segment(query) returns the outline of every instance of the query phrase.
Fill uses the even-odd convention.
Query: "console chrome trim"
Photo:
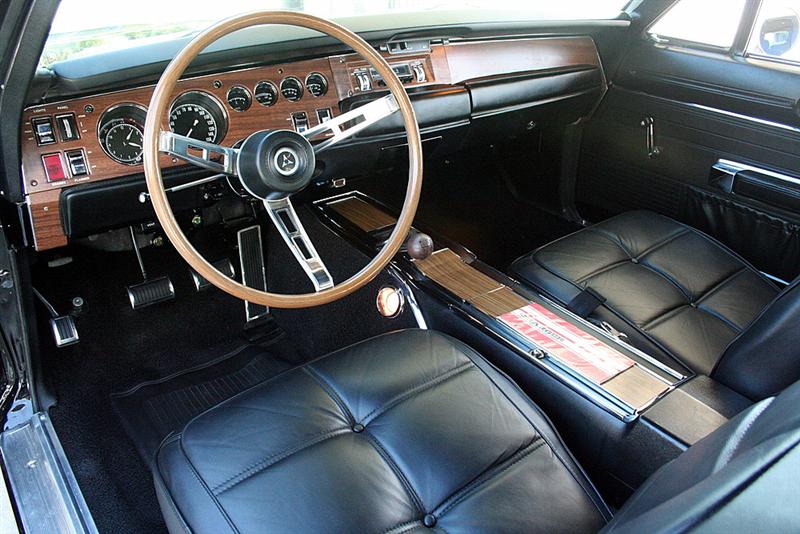
[[[389,273],[398,273],[413,286],[440,301],[464,319],[545,372],[582,397],[626,423],[635,422],[644,411],[684,382],[688,377],[673,369],[625,342],[612,336],[597,326],[579,317],[563,307],[540,294],[523,289],[519,283],[503,273],[492,270],[492,274],[482,271],[528,299],[535,299],[558,310],[562,315],[612,347],[619,347],[638,360],[638,367],[665,385],[665,390],[646,403],[635,408],[597,384],[592,382],[546,353],[496,318],[489,315],[445,289],[426,277],[421,278],[416,268],[408,258],[401,254],[395,257],[389,265]],[[336,232],[352,239],[361,246],[368,246],[363,238],[353,233],[354,229],[343,226],[326,211],[326,205],[332,201],[352,196],[364,199],[376,205],[381,205],[356,190],[334,195],[315,201],[316,211],[323,221]],[[448,244],[449,248],[464,258],[466,253],[466,263],[471,264],[477,259],[458,244]],[[447,243],[446,239],[436,239],[440,244]]]
[[[400,287],[406,302],[411,310],[418,327],[418,328],[426,330],[428,329],[427,323],[425,319],[421,308],[418,303],[414,294],[411,281],[399,267],[392,262],[387,267],[389,274],[393,277]]]

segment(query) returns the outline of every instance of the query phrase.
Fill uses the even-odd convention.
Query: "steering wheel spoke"
[[[168,131],[161,131],[159,138],[159,151],[182,159],[197,166],[219,173],[235,176],[239,150],[195,139]]]
[[[308,236],[289,198],[270,200],[265,200],[264,204],[274,225],[298,262],[309,277],[317,292],[334,287],[333,279]]]
[[[314,152],[318,153],[362,131],[383,119],[400,110],[399,106],[394,96],[390,94],[326,121],[301,133],[309,141],[318,136],[331,132],[333,136],[320,143],[314,145]]]

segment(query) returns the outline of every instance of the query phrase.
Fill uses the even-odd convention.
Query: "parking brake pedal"
[[[133,227],[130,227],[131,240],[141,272],[143,280],[141,283],[132,285],[127,288],[128,295],[131,306],[135,310],[155,304],[172,300],[175,298],[175,294],[174,287],[169,277],[165,276],[152,279],[148,278],[136,239],[135,233]]]
[[[217,270],[229,278],[233,279],[235,275],[234,267],[229,258],[224,258],[210,263]],[[191,275],[194,286],[197,292],[203,291],[213,286],[212,284],[201,275],[195,271],[191,269]]]
[[[242,275],[242,282],[245,286],[265,292],[267,288],[266,280],[264,254],[260,226],[255,225],[239,231],[237,235],[239,248],[240,264]],[[250,323],[268,314],[269,307],[245,301],[246,320]]]
[[[59,316],[54,307],[44,297],[39,291],[34,288],[33,290],[35,295],[45,307],[51,316],[50,324],[56,347],[60,348],[78,343],[79,341],[79,336],[74,319],[73,315],[65,315]]]

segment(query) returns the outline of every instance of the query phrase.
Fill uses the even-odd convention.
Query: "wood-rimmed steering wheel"
[[[383,57],[356,34],[330,21],[306,14],[281,11],[261,11],[241,15],[221,21],[199,34],[182,49],[164,71],[153,93],[145,123],[143,160],[147,185],[154,210],[167,236],[185,261],[209,282],[231,295],[250,302],[278,308],[304,308],[328,303],[348,295],[374,279],[400,249],[410,229],[417,209],[422,183],[422,148],[418,124],[409,98],[401,82]],[[383,78],[391,93],[301,133],[288,130],[263,130],[252,133],[238,149],[200,141],[161,129],[162,119],[167,113],[176,84],[191,61],[210,44],[229,33],[252,26],[267,24],[294,25],[318,31],[341,41],[363,57]],[[304,229],[291,202],[291,196],[308,186],[315,168],[316,154],[399,111],[402,116],[408,140],[409,154],[408,184],[402,211],[390,236],[378,254],[361,270],[345,281],[335,284]],[[267,212],[294,256],[312,281],[317,292],[291,295],[266,292],[244,286],[215,269],[190,243],[178,224],[168,201],[159,164],[159,153],[166,153],[198,166],[235,177],[249,194],[263,202]]]

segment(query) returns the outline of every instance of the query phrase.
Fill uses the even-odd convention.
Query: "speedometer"
[[[136,165],[142,163],[143,139],[143,126],[146,116],[145,108],[137,104],[129,103],[113,106],[105,111],[98,122],[98,138],[105,153],[116,162],[128,165]]]
[[[217,136],[218,126],[216,120],[209,110],[197,104],[184,104],[174,108],[170,115],[169,125],[173,132],[192,138],[209,142],[214,142]]]
[[[173,104],[169,117],[169,125],[171,130],[177,134],[212,143],[218,143],[224,136],[227,128],[225,114],[221,104],[214,98],[206,93],[198,91],[190,91],[180,96]]]

